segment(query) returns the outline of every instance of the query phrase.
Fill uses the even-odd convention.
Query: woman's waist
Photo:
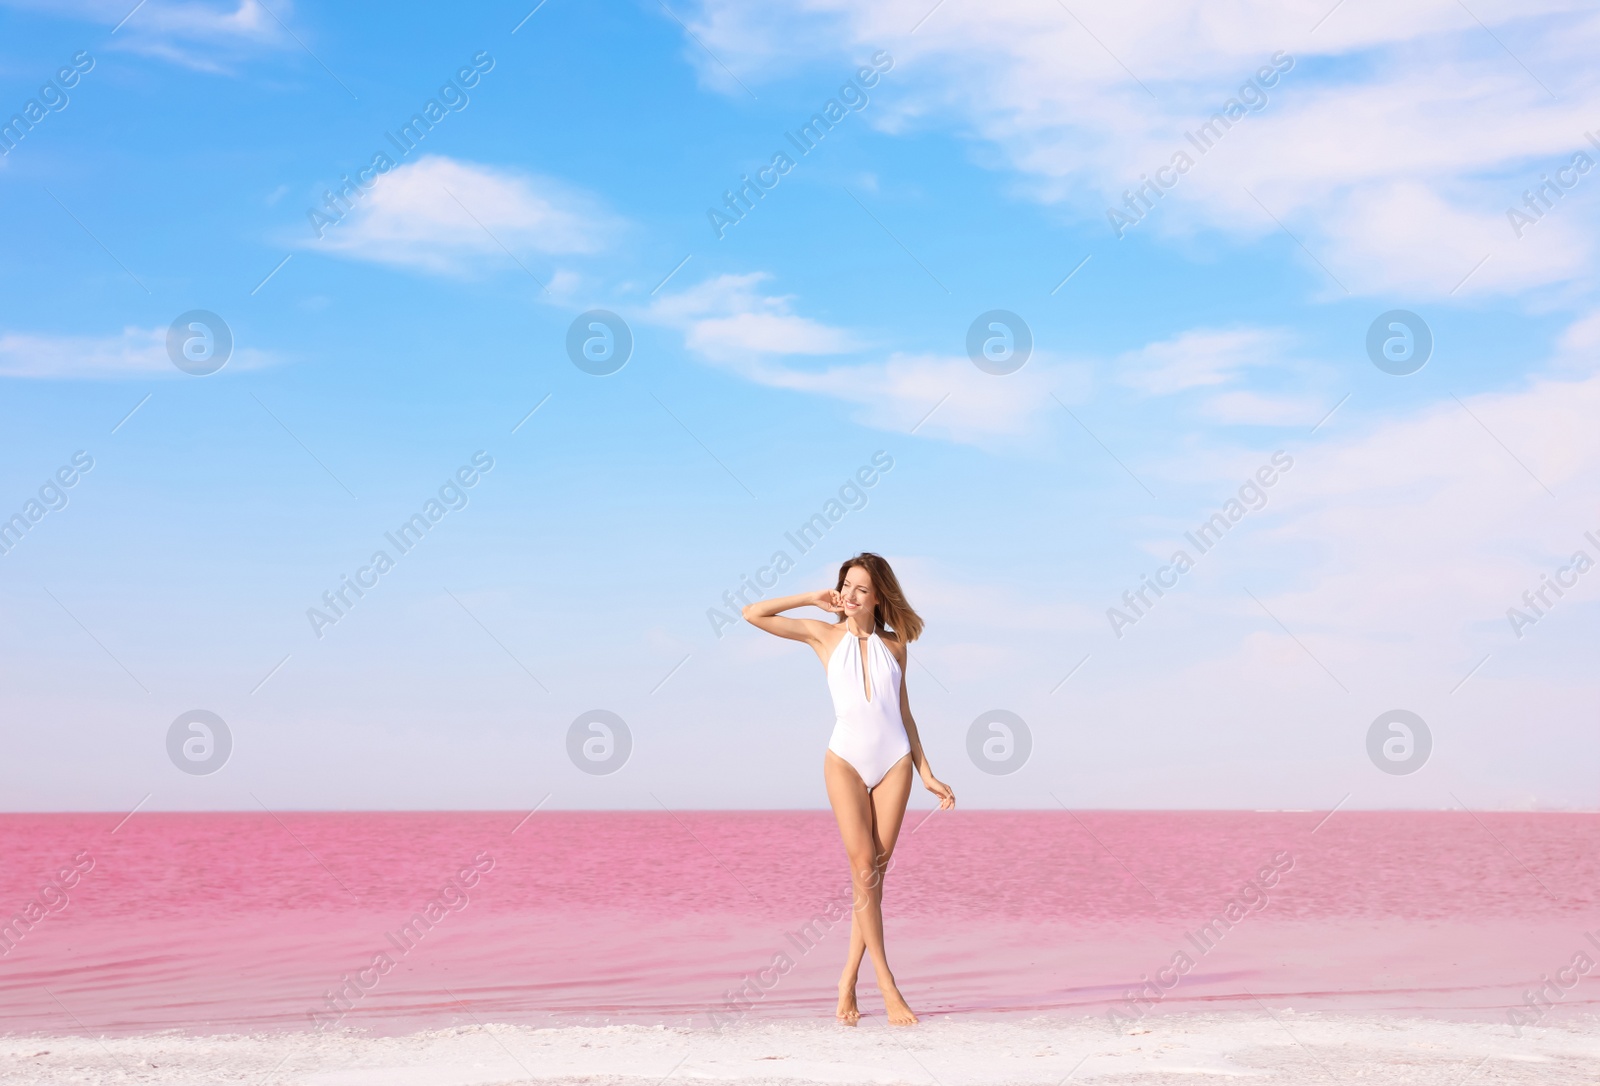
[[[854,711],[845,713],[836,713],[835,722],[835,729],[840,730],[880,732],[889,731],[905,735],[903,722],[899,715],[866,711]]]

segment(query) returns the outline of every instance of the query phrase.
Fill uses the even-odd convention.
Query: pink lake
[[[10,1031],[52,1033],[306,1029],[319,1021],[389,1032],[476,1021],[550,1025],[631,1022],[708,1025],[714,1016],[811,1017],[830,1014],[849,921],[800,930],[848,891],[837,834],[829,812],[535,812],[134,814],[1,815],[0,923],[39,900],[44,919],[0,929],[0,1010]],[[889,951],[903,990],[919,1013],[1007,1014],[1137,1012],[1124,1000],[1145,976],[1177,978],[1143,1009],[1151,1013],[1248,1004],[1502,1018],[1528,991],[1600,939],[1600,815],[1427,812],[911,812],[885,894]],[[62,899],[43,887],[78,855],[92,865]],[[1263,900],[1245,885],[1277,857],[1283,870]],[[1562,1006],[1591,1007],[1587,983],[1568,993]],[[1193,938],[1235,900],[1234,921]],[[476,862],[482,872],[459,896],[460,871]],[[862,1008],[880,1008],[865,969]],[[1168,968],[1181,951],[1193,965],[1180,976]]]

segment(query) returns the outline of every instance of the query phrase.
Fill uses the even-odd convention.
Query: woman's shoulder
[[[880,628],[877,632],[880,639],[902,665],[906,659],[906,645],[896,634],[891,631]]]
[[[816,644],[829,655],[847,638],[848,631],[843,623],[835,623],[822,620],[807,620],[814,623],[816,635]]]

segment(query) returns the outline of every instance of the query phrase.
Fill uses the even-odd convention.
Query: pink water
[[[708,1024],[712,1015],[811,1016],[830,1013],[849,921],[800,939],[788,937],[834,900],[846,901],[843,856],[828,812],[540,813],[514,813],[301,813],[137,814],[114,831],[119,815],[1,815],[0,922],[38,900],[50,910],[0,955],[0,1014],[8,1031],[93,1032],[310,1028],[313,1014],[384,1032],[478,1020],[541,1024],[629,1021]],[[1600,816],[1564,814],[1340,812],[1333,814],[1210,812],[966,812],[910,815],[886,890],[887,937],[893,964],[909,1001],[922,1013],[1102,1013],[1184,951],[1194,964],[1154,1005],[1156,1011],[1224,1006],[1258,997],[1280,1005],[1500,1017],[1531,987],[1600,937]],[[1203,952],[1189,937],[1280,852],[1294,860],[1265,898]],[[417,940],[389,938],[477,856],[488,871]],[[46,881],[84,850],[94,862],[62,904]],[[864,971],[863,1009],[879,1007]],[[1565,1006],[1585,1005],[1586,984],[1568,994]],[[373,972],[379,953],[394,964]]]

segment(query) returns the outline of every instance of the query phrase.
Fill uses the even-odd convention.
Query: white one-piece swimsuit
[[[902,668],[874,630],[865,641],[866,675],[870,680],[871,698],[867,696],[863,681],[862,644],[848,629],[830,658],[826,671],[837,720],[827,748],[851,764],[869,789],[877,786],[890,769],[911,750],[902,718],[900,692]]]

